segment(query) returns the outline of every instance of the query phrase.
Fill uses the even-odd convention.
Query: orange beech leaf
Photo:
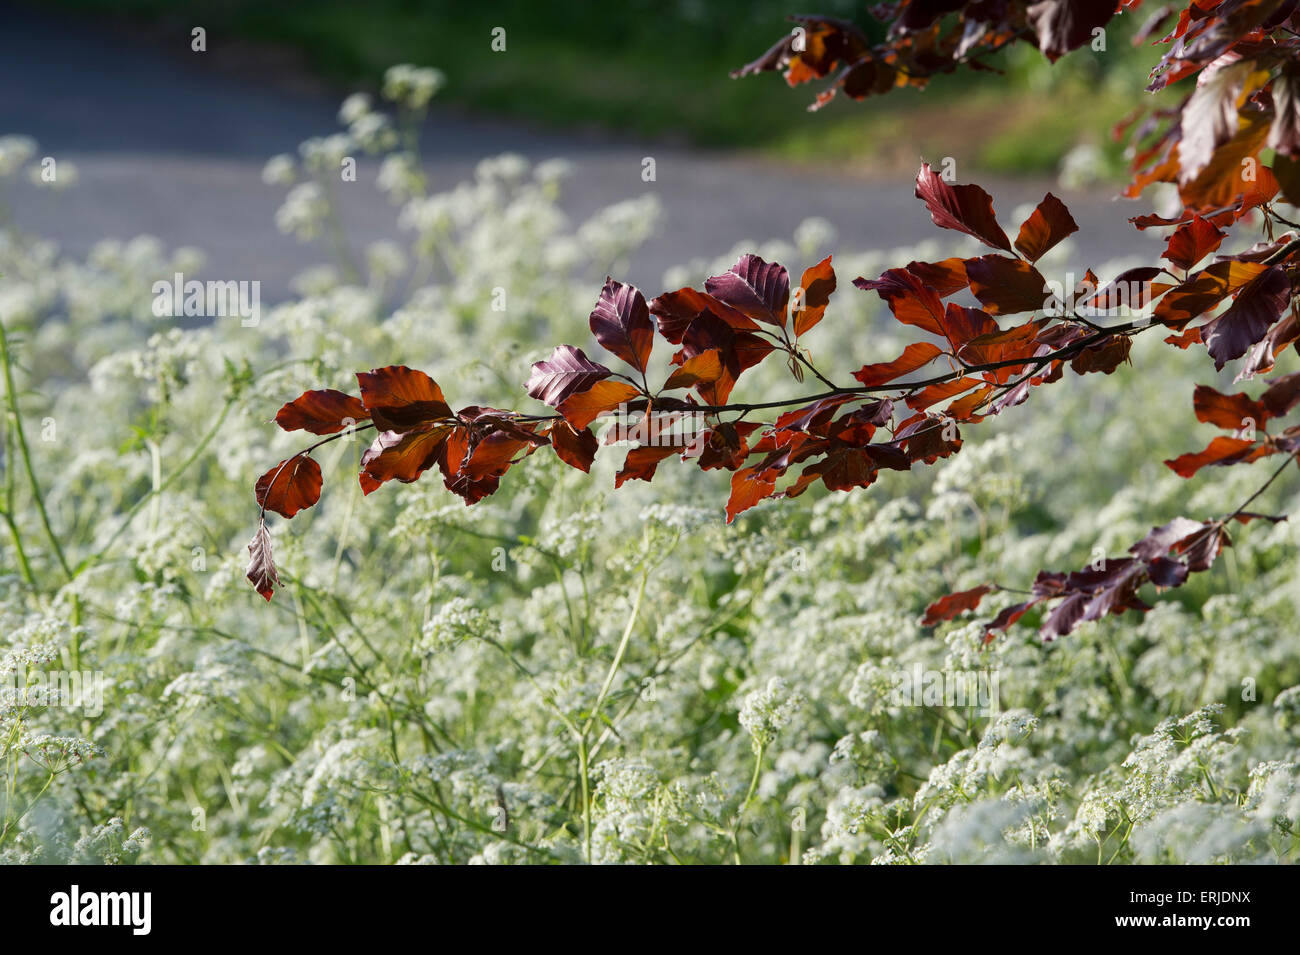
[[[723,376],[724,370],[719,350],[709,349],[688,359],[672,373],[663,386],[665,390],[693,386],[700,383],[711,384]]]
[[[795,310],[793,328],[796,337],[802,335],[820,322],[824,316],[831,294],[836,290],[836,277],[831,264],[832,257],[828,255],[824,260],[804,271],[800,284],[800,299],[799,308]]]
[[[977,409],[981,407],[995,388],[991,385],[987,385],[968,394],[949,405],[946,412],[949,417],[959,421],[969,421],[975,416]]]
[[[1239,112],[1238,127],[1232,138],[1215,150],[1212,158],[1191,181],[1179,185],[1180,198],[1189,210],[1204,213],[1210,210],[1220,209],[1242,199],[1248,193],[1257,188],[1256,181],[1243,178],[1242,171],[1250,165],[1246,160],[1251,160],[1258,170],[1266,169],[1258,159],[1258,154],[1264,147],[1270,125],[1268,113]]]
[[[865,387],[880,385],[915,371],[932,361],[943,353],[939,347],[930,343],[921,342],[907,345],[902,355],[893,361],[866,365],[852,374]]]
[[[910,395],[906,398],[906,404],[915,411],[922,411],[940,402],[961,394],[982,383],[981,379],[970,377],[962,377],[949,381],[931,385],[914,394]]]
[[[611,380],[604,380],[597,383],[587,390],[570,396],[561,403],[558,410],[575,429],[585,428],[599,416],[613,410],[639,396],[639,390],[626,382]]]
[[[1185,329],[1182,333],[1168,336],[1164,339],[1164,342],[1185,350],[1192,345],[1202,343],[1201,332],[1201,328],[1198,326]]]
[[[1128,361],[1132,343],[1129,337],[1122,335],[1111,335],[1079,352],[1071,362],[1071,369],[1079,375],[1098,372],[1108,375],[1114,372],[1119,365]]]

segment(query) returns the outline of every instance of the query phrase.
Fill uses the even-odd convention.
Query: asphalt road
[[[264,303],[282,299],[295,272],[328,256],[277,232],[272,218],[284,191],[261,183],[263,161],[275,153],[294,152],[302,138],[336,132],[340,93],[266,74],[255,61],[233,68],[218,36],[208,35],[209,53],[190,53],[188,33],[143,39],[123,29],[63,13],[0,5],[0,131],[29,134],[39,140],[41,154],[74,161],[80,173],[77,187],[60,193],[22,187],[7,199],[19,225],[59,241],[67,252],[80,256],[101,238],[152,234],[169,246],[192,245],[206,251],[208,277],[261,280]],[[802,218],[821,215],[835,226],[841,251],[888,247],[938,236],[906,174],[810,172],[734,156],[546,130],[439,111],[432,114],[424,138],[433,184],[445,188],[468,176],[479,159],[510,150],[533,160],[562,156],[576,167],[562,204],[575,221],[612,202],[654,191],[664,207],[662,230],[636,255],[626,278],[657,293],[665,269],[695,257],[720,255],[739,241],[788,237]],[[1069,204],[1079,224],[1080,266],[1151,247],[1125,220],[1148,209],[1135,203],[1114,203],[1107,192],[1072,193],[1045,181],[982,181],[1005,217],[1019,203],[1037,201],[1049,187]],[[362,164],[356,188],[342,189],[344,216],[356,245],[381,237],[399,238],[393,210],[370,183],[375,167]],[[656,158],[657,180],[641,181],[642,157]]]

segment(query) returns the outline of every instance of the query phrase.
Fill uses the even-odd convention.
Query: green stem
[[[745,813],[755,794],[761,773],[762,764],[765,752],[765,744],[758,743],[755,750],[755,763],[748,789],[739,809],[732,830],[733,858],[735,865],[742,865],[739,846],[739,832]]]
[[[3,365],[7,408],[13,424],[13,430],[29,481],[41,521],[60,566],[70,581],[74,576],[58,539],[51,526],[43,495],[33,467],[18,407],[7,336],[4,327],[0,324],[0,361]]]
[[[167,490],[205,451],[220,429],[234,404],[236,399],[228,398],[213,424],[196,445],[188,457],[170,474],[130,508],[122,522],[107,542],[99,551],[101,555],[108,552],[129,526],[135,516],[144,505]],[[80,573],[90,564],[88,560],[79,565],[73,577]]]

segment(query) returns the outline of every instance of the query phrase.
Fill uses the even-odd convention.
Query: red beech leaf
[[[760,362],[775,349],[770,341],[750,332],[737,330],[708,310],[693,319],[682,338],[682,349],[673,356],[673,363],[683,365],[691,359],[710,350],[716,350],[722,362],[723,373],[711,382],[703,380],[697,381],[697,390],[706,402],[716,405],[725,404],[740,375],[746,370]]]
[[[1261,396],[1259,402],[1267,411],[1268,415],[1275,418],[1284,416],[1300,402],[1300,372],[1295,372],[1274,380]]]
[[[1034,262],[1065,238],[1077,231],[1079,227],[1062,201],[1049,192],[1027,220],[1022,224],[1014,245],[1030,262]]]
[[[755,466],[736,471],[732,476],[731,491],[726,507],[727,523],[731,523],[738,515],[772,494],[775,488],[776,475],[767,470],[761,470]]]
[[[1264,406],[1243,394],[1225,395],[1208,386],[1200,385],[1195,387],[1193,403],[1196,418],[1200,421],[1214,424],[1221,428],[1232,431],[1240,430],[1249,424],[1257,427],[1262,425],[1270,415]]]
[[[901,323],[918,327],[937,335],[944,335],[943,320],[946,309],[938,294],[916,275],[905,269],[889,269],[874,281],[859,277],[852,283],[861,290],[876,291],[887,304],[895,317]]]
[[[1273,326],[1263,340],[1252,347],[1233,382],[1239,382],[1273,370],[1277,354],[1281,352],[1300,337],[1300,308],[1293,307],[1291,312]]]
[[[989,313],[1001,315],[1044,309],[1053,296],[1043,276],[1030,264],[1021,260],[992,254],[966,261],[966,270],[972,292]]]
[[[1268,267],[1258,263],[1228,260],[1214,263],[1192,276],[1185,282],[1166,293],[1154,310],[1154,319],[1176,330],[1180,330],[1190,321],[1213,309],[1231,294],[1265,271]]]
[[[1273,452],[1269,447],[1250,440],[1220,436],[1214,438],[1202,452],[1184,454],[1174,459],[1163,461],[1182,478],[1189,478],[1202,468],[1208,466],[1223,466],[1252,461]]]
[[[788,270],[776,263],[768,263],[756,255],[748,254],[742,256],[726,273],[708,278],[705,284],[706,292],[756,321],[785,327],[790,288]]]
[[[987,644],[991,642],[995,632],[1004,632],[1021,619],[1025,613],[1040,601],[1036,599],[1008,606],[998,613],[994,620],[987,625],[983,643]]]
[[[572,394],[586,390],[598,381],[608,378],[612,373],[609,369],[589,359],[581,349],[567,345],[557,345],[549,359],[532,364],[532,372],[524,387],[529,395],[552,407],[556,407]]]
[[[357,374],[362,402],[380,431],[404,431],[423,427],[433,421],[453,417],[438,384],[423,372],[403,366],[388,366]]]
[[[558,410],[575,429],[584,429],[600,415],[613,410],[639,396],[640,392],[630,384],[621,381],[604,380],[597,383],[587,390],[570,396],[561,403]]]
[[[482,438],[460,465],[458,473],[466,476],[472,481],[480,481],[485,478],[502,476],[515,461],[515,456],[521,451],[531,452],[536,446],[533,442],[503,431],[496,431]]]
[[[275,512],[286,518],[291,518],[301,510],[311,507],[319,500],[322,484],[322,476],[319,464],[307,454],[299,454],[280,462],[258,478],[255,487],[255,497],[259,507]]]
[[[364,494],[368,495],[387,481],[396,479],[404,483],[412,483],[437,462],[441,447],[453,430],[451,425],[443,423],[430,423],[417,428],[405,431],[385,431],[380,433],[361,457],[359,479]]]
[[[886,383],[921,368],[943,353],[941,349],[930,343],[921,342],[907,345],[900,357],[890,362],[865,365],[852,375],[865,387],[870,387]]]
[[[673,446],[640,446],[629,449],[623,468],[615,476],[615,488],[621,487],[626,480],[638,480],[651,481],[655,473],[658,464],[666,458],[678,453],[681,449]]]
[[[641,372],[645,371],[653,342],[653,327],[646,302],[641,292],[634,287],[608,279],[590,316],[589,325],[597,341],[606,349]]]
[[[681,344],[683,337],[693,320],[707,311],[737,331],[753,331],[759,328],[758,324],[737,310],[706,293],[688,287],[660,295],[649,303],[649,311],[656,317],[660,333],[672,344]]]
[[[1274,158],[1273,171],[1285,200],[1293,206],[1300,206],[1300,157],[1294,158],[1279,154]]]
[[[1227,233],[1220,230],[1210,221],[1196,214],[1192,221],[1178,227],[1169,240],[1163,257],[1185,271],[1189,271],[1207,255],[1219,248]]]
[[[1266,146],[1281,155],[1300,159],[1300,70],[1293,59],[1273,82],[1271,89],[1274,108],[1274,116]],[[1288,192],[1288,201],[1294,203],[1294,195]]]
[[[978,608],[983,597],[994,589],[991,585],[984,584],[972,589],[949,594],[933,602],[927,607],[921,623],[928,627],[933,626],[940,622],[954,619],[958,614]]]
[[[1260,513],[1243,511],[1232,514],[1232,519],[1244,525],[1248,524],[1257,519],[1261,520],[1274,524],[1287,521],[1288,517],[1285,515],[1268,515]]]
[[[1066,635],[1084,620],[1092,595],[1086,592],[1076,591],[1070,593],[1055,606],[1043,623],[1041,630],[1047,640]]]
[[[1128,551],[1143,561],[1152,561],[1168,554],[1177,543],[1201,531],[1206,525],[1202,522],[1196,521],[1183,517],[1177,517],[1167,524],[1154,528],[1140,541],[1130,547]]]
[[[1124,272],[1089,296],[1076,296],[1076,312],[1085,315],[1106,315],[1124,307],[1139,309],[1173,286],[1152,281],[1166,272],[1158,267],[1137,267]]]
[[[997,222],[991,196],[977,185],[949,185],[927,163],[922,165],[917,175],[915,196],[924,201],[936,226],[964,233],[978,239],[991,247],[1008,252],[1012,251],[1011,242]]]
[[[264,520],[262,520],[248,547],[250,558],[246,573],[247,578],[261,596],[269,602],[272,597],[275,588],[280,582],[273,558],[271,539]]]
[[[1188,577],[1189,569],[1187,565],[1181,561],[1163,557],[1158,557],[1146,563],[1146,572],[1152,583],[1159,588],[1166,589],[1176,588],[1183,585]]]
[[[1175,543],[1174,550],[1183,555],[1190,571],[1199,572],[1209,569],[1225,546],[1231,546],[1231,542],[1223,525],[1216,522],[1203,524],[1203,529]]]
[[[1285,270],[1274,265],[1254,279],[1240,291],[1233,303],[1223,314],[1206,323],[1202,328],[1202,337],[1210,354],[1215,360],[1216,369],[1221,369],[1226,362],[1242,356],[1255,344],[1264,338],[1272,324],[1278,320],[1288,307],[1291,297],[1291,284]]]
[[[1108,375],[1112,373],[1122,364],[1128,361],[1132,343],[1129,337],[1122,335],[1111,335],[1099,342],[1079,352],[1071,362],[1071,367],[1074,372],[1081,375],[1094,372],[1098,372]]]
[[[584,472],[589,472],[599,446],[598,440],[589,428],[575,429],[567,420],[559,419],[552,424],[549,434],[552,446],[557,456],[568,465]]]
[[[945,297],[967,287],[968,281],[965,270],[965,260],[960,257],[952,257],[936,263],[913,261],[906,266],[906,270],[919,278],[923,283],[931,288],[941,297]]]
[[[954,353],[959,353],[962,347],[973,341],[998,332],[999,327],[996,321],[987,313],[979,309],[960,306],[949,302],[941,320],[941,334],[948,339]]]
[[[895,435],[895,440],[906,439],[907,454],[912,461],[921,460],[932,466],[939,458],[946,458],[960,450],[962,443],[960,432],[952,421],[944,417],[929,415],[922,415],[915,421],[899,428]]]
[[[1054,62],[1066,53],[1092,41],[1094,29],[1104,27],[1117,12],[1118,0],[1040,0],[1029,5],[1027,13],[1029,21],[1038,37],[1038,47],[1048,59]]]
[[[276,414],[276,422],[285,431],[305,430],[313,434],[324,435],[336,433],[371,417],[360,399],[334,389],[308,390],[294,400],[283,405]]]

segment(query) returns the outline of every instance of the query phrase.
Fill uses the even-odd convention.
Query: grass
[[[859,104],[838,99],[814,117],[806,111],[817,90],[811,85],[791,90],[776,74],[731,81],[727,72],[758,56],[786,29],[789,0],[771,0],[664,3],[640,0],[594,9],[572,0],[542,5],[522,0],[469,4],[422,0],[369,0],[365,5],[328,0],[292,0],[271,5],[242,0],[196,0],[181,12],[166,0],[59,0],[64,7],[149,21],[160,30],[187,33],[196,22],[207,26],[210,51],[229,39],[297,50],[311,71],[343,88],[374,87],[386,67],[399,61],[438,66],[450,77],[443,98],[468,109],[560,128],[589,128],[633,137],[678,140],[702,147],[753,150],[782,159],[819,164],[913,165],[918,155],[949,155],[957,143],[975,143],[968,158],[974,167],[1001,173],[1051,173],[1070,149],[1085,138],[1102,146],[1108,125],[1120,117],[1137,90],[1116,91],[1108,77],[1141,75],[1131,68],[1135,51],[1117,37],[1106,55],[1079,50],[1052,71],[1036,50],[1023,48],[1003,57],[1004,78],[963,74],[938,78],[926,92],[905,91]],[[813,8],[867,22],[858,4],[823,0]],[[492,30],[505,28],[506,51],[492,50]],[[1107,153],[1117,169],[1117,148]]]

